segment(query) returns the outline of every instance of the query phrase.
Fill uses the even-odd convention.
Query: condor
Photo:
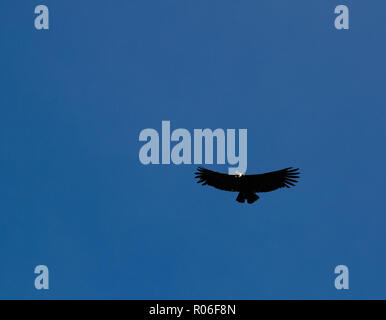
[[[260,198],[256,193],[273,191],[277,189],[285,187],[288,188],[295,185],[299,176],[299,169],[290,167],[280,170],[262,174],[246,175],[239,173],[235,175],[230,175],[213,171],[200,167],[199,166],[195,174],[195,178],[198,179],[197,183],[201,183],[204,185],[212,186],[218,189],[226,191],[239,192],[239,193],[236,199],[239,203],[244,203],[246,199],[250,205]]]

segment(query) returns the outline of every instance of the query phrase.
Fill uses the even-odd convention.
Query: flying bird
[[[299,169],[291,167],[276,171],[261,174],[247,175],[236,173],[236,175],[230,175],[214,171],[212,171],[202,167],[199,167],[195,173],[195,178],[198,179],[197,183],[202,183],[202,185],[209,185],[221,190],[236,192],[239,192],[236,200],[241,203],[245,203],[245,199],[250,205],[260,198],[256,193],[273,191],[284,187],[289,188],[297,183],[299,178]]]

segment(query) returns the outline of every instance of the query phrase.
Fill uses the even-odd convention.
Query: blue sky
[[[349,1],[350,30],[339,31],[334,28],[334,7],[343,3],[330,0],[262,1],[100,1],[19,1],[3,0],[0,4],[0,251],[0,298],[41,299],[386,299],[386,214],[384,190],[386,153],[384,146],[385,136],[386,68],[385,1]],[[172,129],[217,128],[248,128],[248,173],[258,173],[293,166],[301,168],[302,176],[297,188],[265,194],[254,205],[238,204],[235,194],[200,186],[192,179],[196,165],[142,165],[138,159],[140,131],[145,128],[161,129],[161,120],[170,120]],[[50,31],[37,31],[34,27],[34,7],[45,3],[50,10]],[[350,272],[350,290],[337,291],[334,286],[334,267],[341,264],[347,265]],[[41,263],[50,269],[50,289],[37,291],[34,286],[34,267]],[[225,172],[228,166],[213,165],[208,168]]]

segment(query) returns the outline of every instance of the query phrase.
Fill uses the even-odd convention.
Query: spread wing
[[[266,173],[262,174],[251,175],[247,175],[243,178],[246,180],[246,184],[252,188],[255,192],[267,192],[275,190],[284,187],[289,188],[294,185],[298,182],[299,174],[298,168],[289,167],[281,170]]]
[[[299,177],[299,169],[290,167],[280,170],[262,174],[250,175],[244,175],[240,177],[234,175],[230,175],[213,171],[200,167],[199,167],[195,173],[195,178],[200,179],[196,182],[206,185],[212,186],[218,189],[229,191],[249,190],[252,192],[268,192],[285,187],[290,188],[291,186],[295,186]]]
[[[196,182],[201,184],[206,185],[212,186],[219,189],[227,191],[236,191],[238,186],[240,182],[235,179],[240,179],[233,176],[235,175],[230,175],[217,172],[213,171],[200,167],[199,167],[195,173],[195,178],[200,179]]]

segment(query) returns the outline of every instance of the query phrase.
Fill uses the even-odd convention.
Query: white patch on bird
[[[236,170],[235,174],[238,178],[239,177],[243,176],[243,173],[239,172],[241,171]]]

